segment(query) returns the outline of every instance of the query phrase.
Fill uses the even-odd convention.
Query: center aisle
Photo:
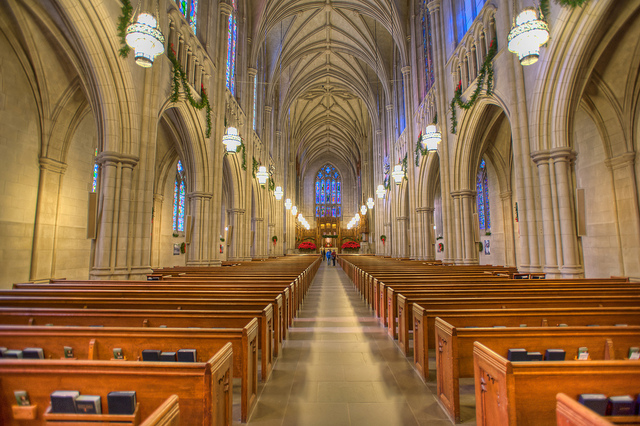
[[[451,425],[438,405],[432,391],[421,380],[361,298],[340,266],[328,266],[323,262],[309,290],[298,316],[295,320],[283,350],[250,418],[249,425],[293,425],[297,426],[384,425]]]

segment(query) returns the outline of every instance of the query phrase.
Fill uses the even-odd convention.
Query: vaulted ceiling
[[[380,128],[379,120],[383,115],[390,95],[394,55],[404,62],[406,56],[400,42],[400,50],[397,40],[406,40],[398,22],[404,22],[395,3],[383,0],[333,1],[270,0],[260,4],[253,17],[254,39],[251,62],[263,61],[267,67],[267,102],[273,98],[278,105],[277,127],[289,134],[291,149],[295,154],[302,171],[309,166],[327,162],[340,163],[355,169],[372,152],[371,146],[375,130]]]

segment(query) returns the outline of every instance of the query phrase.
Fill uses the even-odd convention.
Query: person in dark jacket
[[[331,253],[331,257],[333,264],[334,267],[336,263],[336,259],[337,255],[335,250],[334,249]]]

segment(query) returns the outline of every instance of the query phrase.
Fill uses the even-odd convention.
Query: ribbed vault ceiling
[[[263,3],[254,16],[254,50],[251,62],[264,61],[267,67],[267,99],[279,99],[278,128],[287,131],[302,174],[307,166],[330,162],[355,168],[371,150],[372,137],[379,126],[378,118],[389,98],[392,63],[394,55],[394,40],[403,40],[404,36],[398,29],[398,12],[394,3],[379,0],[331,1],[270,0]]]

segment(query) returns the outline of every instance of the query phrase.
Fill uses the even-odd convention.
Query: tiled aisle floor
[[[282,354],[278,359],[271,377],[264,387],[248,424],[255,425],[337,426],[344,425],[388,426],[403,425],[451,425],[437,403],[432,390],[435,384],[425,385],[417,375],[408,361],[401,353],[355,290],[352,283],[339,266],[328,266],[323,262],[305,299],[304,304],[291,329]]]

